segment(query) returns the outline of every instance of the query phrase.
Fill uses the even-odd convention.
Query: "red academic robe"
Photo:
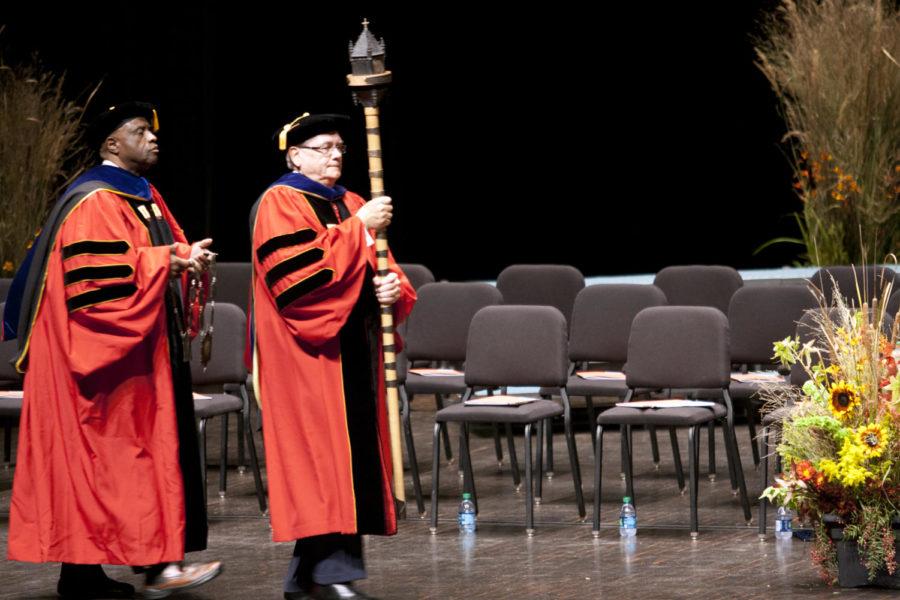
[[[145,565],[182,560],[185,549],[185,506],[167,329],[166,293],[169,280],[170,247],[152,245],[149,231],[138,216],[137,209],[168,223],[182,259],[191,253],[183,233],[156,190],[151,188],[153,202],[125,198],[106,190],[91,191],[64,219],[49,255],[46,274],[29,341],[18,452],[10,514],[8,557],[19,561]]]
[[[364,331],[374,308],[377,328],[377,304],[370,281],[376,266],[374,245],[368,246],[365,227],[360,219],[345,214],[343,220],[335,203],[286,185],[274,185],[260,198],[253,228],[253,295],[258,396],[262,409],[273,540],[288,541],[327,533],[394,534],[397,528],[391,486],[391,462],[379,337]],[[396,323],[406,318],[415,300],[415,291],[391,257],[390,269],[401,277],[402,295],[394,307]],[[365,203],[358,195],[347,192],[342,200],[351,215]]]

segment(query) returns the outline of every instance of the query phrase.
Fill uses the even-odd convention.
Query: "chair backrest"
[[[669,306],[709,306],[714,307],[727,314],[729,303],[734,292],[743,286],[743,280],[739,273],[731,267],[718,265],[684,265],[665,267],[655,275],[654,284],[662,290],[666,296]]]
[[[235,305],[246,311],[249,299],[251,275],[251,262],[221,262],[216,264],[216,287],[214,292],[217,303],[227,303]]]
[[[584,275],[577,269],[569,265],[527,264],[507,266],[498,276],[497,286],[503,296],[503,304],[518,305],[535,305],[552,306],[561,311],[569,324],[576,296],[585,286]]]
[[[602,284],[585,287],[577,296],[573,311],[569,344],[569,358],[573,361],[590,361],[622,363],[627,359],[628,342],[633,318],[644,308],[666,305],[666,297],[660,289],[652,285],[618,284]]]
[[[12,282],[12,278],[0,278],[0,301],[5,302],[10,287]]]
[[[568,369],[566,320],[560,311],[554,307],[538,306],[501,305],[482,308],[473,318],[469,329],[465,375],[465,381],[468,386],[524,386],[563,387],[567,381]]]
[[[246,315],[241,308],[233,304],[216,302],[214,313],[213,345],[210,361],[205,372],[200,363],[200,339],[195,339],[191,346],[192,356],[191,363],[192,383],[196,386],[204,386],[231,383],[242,383],[246,381],[247,372],[244,360],[246,333]],[[210,307],[206,308],[208,314]]]
[[[900,310],[900,290],[896,290],[891,296],[889,300],[888,304],[886,308],[886,312],[894,318]]]
[[[772,364],[773,346],[774,342],[794,335],[799,320],[806,310],[816,307],[818,303],[814,295],[807,285],[772,285],[765,284],[741,287],[732,296],[728,312],[731,341],[731,359],[733,363]]]
[[[466,359],[466,345],[470,324],[475,314],[482,308],[502,303],[502,297],[498,289],[489,284],[476,282],[464,283],[441,282],[425,284],[417,292],[417,301],[406,322],[405,343],[405,354],[409,360],[429,360],[458,362]]]
[[[419,290],[423,285],[435,282],[435,277],[429,268],[421,264],[405,263],[398,264],[415,290]]]
[[[0,341],[0,382],[4,382],[4,387],[9,387],[12,382],[20,383],[21,377],[11,362],[18,353],[17,340]],[[0,302],[0,315],[2,315],[5,307],[5,302]]]
[[[641,387],[660,388],[726,388],[730,381],[729,333],[727,318],[720,310],[710,307],[670,306],[646,308],[637,314],[632,324],[628,347],[628,358],[625,368],[627,386],[634,388]]]
[[[833,301],[836,291],[841,294],[848,305],[860,306],[860,296],[866,303],[876,296],[880,297],[884,284],[893,283],[893,289],[897,290],[897,274],[892,269],[880,266],[872,265],[864,267],[842,265],[822,267],[810,278],[810,282],[824,293],[826,302],[830,305]]]

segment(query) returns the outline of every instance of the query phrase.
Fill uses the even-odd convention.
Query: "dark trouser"
[[[326,585],[338,583],[347,583],[367,577],[362,554],[362,540],[360,535],[327,534],[297,540],[289,568],[284,583],[284,592],[296,592],[310,588],[313,584]]]

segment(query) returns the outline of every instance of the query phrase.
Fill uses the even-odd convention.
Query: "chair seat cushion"
[[[23,400],[20,398],[12,398],[0,397],[0,417],[18,417],[21,413]]]
[[[421,394],[463,394],[466,390],[466,386],[464,376],[425,376],[412,373],[408,373],[404,386],[405,386],[408,395]]]
[[[558,402],[547,400],[535,400],[535,401],[515,406],[467,406],[461,403],[444,408],[436,413],[435,418],[436,422],[470,422],[493,423],[532,423],[547,418],[563,415],[563,408]]]
[[[774,387],[774,384],[764,384],[752,382],[742,382],[732,381],[729,386],[729,392],[733,400],[755,399],[759,399],[758,393],[765,387]],[[784,384],[786,388],[788,385],[787,381]]]
[[[626,395],[628,388],[624,380],[590,380],[574,375],[569,377],[566,388],[570,396],[614,396],[622,398]]]
[[[724,417],[726,413],[726,408],[718,403],[711,407],[649,408],[635,408],[620,406],[614,407],[600,414],[597,419],[598,425],[616,425],[623,424],[627,425],[642,424],[670,426],[691,426],[701,424]]]
[[[230,394],[213,394],[206,398],[194,398],[194,404],[195,416],[198,418],[207,418],[231,412],[240,411],[243,407],[243,403],[241,399]]]

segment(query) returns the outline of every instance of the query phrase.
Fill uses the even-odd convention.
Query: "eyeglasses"
[[[343,143],[311,147],[313,146],[297,146],[301,148],[312,150],[326,156],[330,156],[336,148],[341,155],[347,154],[347,146]]]

